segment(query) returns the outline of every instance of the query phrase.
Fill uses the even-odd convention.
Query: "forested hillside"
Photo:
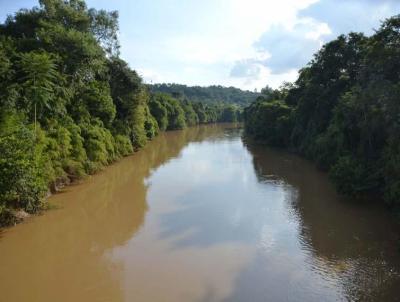
[[[286,85],[279,90],[260,97],[246,109],[244,114],[246,133],[257,140],[275,146],[284,147],[304,155],[313,160],[322,168],[328,170],[339,192],[351,195],[362,196],[366,194],[374,196],[383,196],[386,203],[392,206],[398,206],[400,202],[400,15],[386,20],[373,36],[367,37],[361,33],[352,33],[341,36],[323,46],[310,63],[300,70],[298,79],[294,84]]]
[[[222,103],[238,105],[243,106],[247,106],[257,98],[261,94],[256,92],[246,91],[234,87],[212,86],[205,87],[195,86],[189,86],[178,84],[152,84],[154,85],[149,85],[152,92],[160,92],[167,93],[173,96],[180,97],[186,97],[192,100],[209,104]]]
[[[58,187],[97,171],[106,165],[141,148],[161,130],[180,129],[200,123],[209,123],[223,121],[236,121],[239,113],[236,107],[192,102],[189,98],[174,98],[166,94],[151,93],[140,77],[119,57],[118,28],[118,13],[88,8],[83,0],[40,0],[38,7],[21,10],[0,25],[0,224],[14,223],[18,210],[34,213],[45,207],[44,199],[49,189],[56,191]]]

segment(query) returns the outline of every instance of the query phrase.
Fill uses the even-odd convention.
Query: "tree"
[[[89,16],[91,20],[91,24],[90,28],[97,41],[105,50],[107,54],[111,57],[118,57],[120,47],[118,39],[118,32],[119,28],[118,23],[118,12],[114,11],[108,12],[104,10],[97,10],[92,8],[88,12]]]
[[[35,131],[37,127],[37,116],[42,117],[45,109],[51,111],[55,106],[51,106],[51,102],[54,98],[55,94],[56,82],[57,76],[55,64],[48,54],[44,53],[31,52],[20,54],[20,60],[19,65],[22,73],[21,84],[23,90],[24,102],[26,102],[29,112],[33,112]]]
[[[220,121],[225,122],[237,122],[238,120],[238,115],[237,117],[238,110],[236,107],[231,105],[232,106],[226,106],[222,111]]]
[[[184,111],[185,115],[185,119],[187,126],[193,126],[198,124],[199,123],[199,119],[193,107],[192,102],[186,99],[185,99],[181,101],[181,106]]]
[[[155,118],[158,124],[158,126],[161,131],[165,131],[167,129],[168,125],[168,112],[166,108],[163,103],[164,103],[164,95],[160,94],[153,94],[149,103],[150,112]]]

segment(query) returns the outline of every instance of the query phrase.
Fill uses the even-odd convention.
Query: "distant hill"
[[[241,106],[247,106],[257,98],[261,94],[255,92],[249,91],[245,91],[238,88],[233,87],[213,86],[204,87],[196,86],[188,86],[180,84],[172,84],[169,83],[165,84],[157,84],[149,85],[151,92],[158,92],[167,93],[177,97],[185,97],[192,101],[196,101],[206,103],[216,103],[220,102],[230,104],[235,104]]]

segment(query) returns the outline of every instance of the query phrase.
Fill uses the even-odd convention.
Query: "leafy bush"
[[[286,146],[290,136],[292,123],[291,119],[292,109],[282,101],[278,100],[265,100],[264,98],[260,97],[257,101],[247,108],[245,110],[246,123],[245,128],[247,133],[256,139],[275,146]]]
[[[42,197],[47,193],[47,182],[45,170],[45,165],[46,159],[42,154],[41,146],[36,141],[36,136],[32,128],[26,127],[18,117],[11,115],[1,122],[0,151],[0,172],[0,207],[3,214],[6,208],[17,209],[21,208],[29,212],[35,212],[40,209],[42,202]]]
[[[117,153],[120,157],[125,156],[126,156],[133,153],[133,148],[131,142],[128,137],[121,135],[116,135],[115,137],[116,151]]]

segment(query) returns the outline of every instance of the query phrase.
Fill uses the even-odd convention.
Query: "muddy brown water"
[[[197,127],[181,131],[163,133],[139,152],[113,165],[79,185],[69,187],[64,192],[51,197],[50,202],[57,207],[20,225],[3,231],[0,236],[0,301],[80,302],[97,301],[195,302],[222,301],[400,301],[400,277],[399,228],[387,211],[375,203],[364,204],[342,198],[336,194],[326,175],[316,170],[312,164],[295,156],[261,146],[247,145],[241,140],[241,130],[231,125]]]

